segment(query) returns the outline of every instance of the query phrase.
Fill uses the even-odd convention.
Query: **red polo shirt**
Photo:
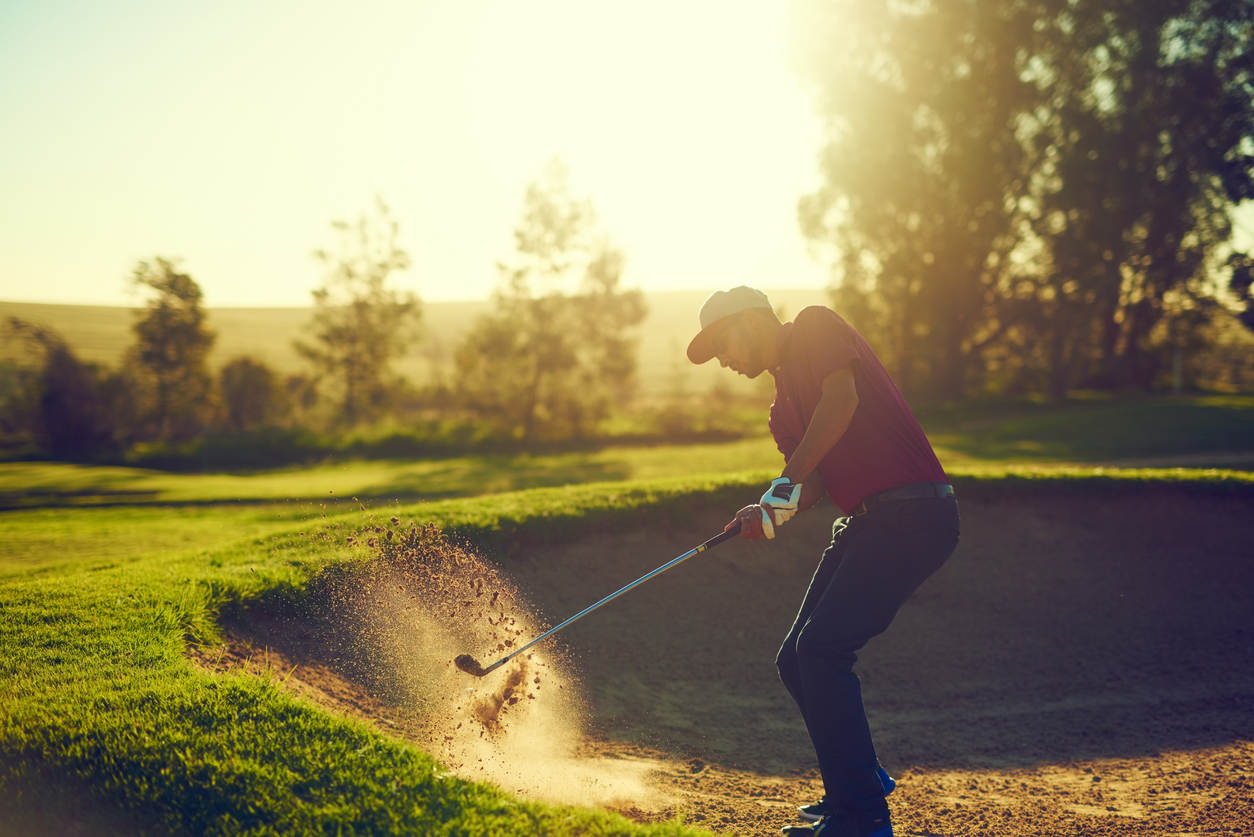
[[[831,500],[847,513],[867,497],[906,484],[920,482],[949,482],[920,426],[893,381],[865,339],[836,313],[820,305],[804,308],[793,322],[784,324],[778,338],[775,370],[776,396],[770,410],[769,427],[786,461],[792,456],[803,437],[822,394],[821,382],[831,373],[852,365],[859,403],[848,429],[817,466]]]

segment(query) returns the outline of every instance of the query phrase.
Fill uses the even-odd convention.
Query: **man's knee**
[[[792,685],[800,686],[801,668],[797,652],[797,636],[791,633],[785,640],[778,652],[775,661],[776,668],[781,681],[791,690]]]
[[[803,668],[807,663],[820,662],[837,665],[850,671],[857,659],[857,652],[865,643],[866,639],[845,638],[827,631],[818,630],[812,625],[808,625],[797,637],[794,656],[798,666]]]

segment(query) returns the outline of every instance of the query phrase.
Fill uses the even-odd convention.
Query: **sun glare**
[[[794,218],[797,198],[814,186],[819,130],[802,87],[788,69],[783,5],[770,2],[585,4],[563,0],[499,2],[254,7],[230,2],[202,12],[144,3],[123,8],[56,9],[32,4],[0,12],[0,105],[8,115],[0,140],[0,177],[7,196],[0,208],[0,297],[11,300],[128,304],[121,278],[137,257],[182,256],[213,306],[305,305],[320,276],[308,252],[327,243],[331,219],[357,217],[379,195],[390,204],[415,265],[399,282],[429,300],[484,298],[497,281],[493,263],[508,255],[524,189],[554,156],[568,164],[575,189],[594,201],[606,230],[629,258],[625,282],[651,290],[710,287],[749,282],[768,287],[821,287],[826,271],[808,257]]]

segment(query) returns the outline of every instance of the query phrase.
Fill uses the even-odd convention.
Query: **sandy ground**
[[[1249,503],[1159,496],[1102,500],[1062,497],[962,504],[964,538],[953,558],[904,606],[893,626],[864,649],[858,668],[881,762],[901,783],[890,799],[897,835],[1149,835],[1254,834],[1254,507]],[[562,737],[557,772],[588,793],[574,798],[554,790],[561,782],[526,787],[519,774],[493,773],[491,762],[532,757],[508,748],[509,725],[468,740],[488,748],[477,755],[453,739],[475,730],[469,702],[492,698],[508,668],[477,681],[452,669],[448,642],[420,629],[371,645],[351,663],[310,623],[261,612],[232,627],[229,646],[200,653],[200,663],[217,671],[245,666],[284,675],[297,666],[286,687],[424,745],[464,775],[482,775],[525,795],[603,804],[644,822],[675,817],[724,833],[773,834],[796,819],[793,807],[822,795],[806,733],[772,665],[826,539],[833,514],[821,506],[789,524],[775,542],[733,542],[698,556],[569,627],[528,669],[549,686],[512,709],[520,722],[535,716],[538,747]],[[502,568],[508,598],[517,594],[520,630],[558,622],[722,529],[721,517],[523,551]],[[399,622],[410,593],[391,577],[392,599],[369,593],[374,606]],[[397,676],[376,673],[425,668],[424,688],[399,689]],[[484,665],[499,657],[493,647],[470,647]]]

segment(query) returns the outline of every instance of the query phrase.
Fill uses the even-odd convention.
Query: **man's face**
[[[732,322],[712,337],[711,344],[721,365],[749,378],[755,378],[765,370],[766,362],[762,360],[763,353],[757,338],[761,330],[753,328],[752,314],[747,311],[737,316]]]

